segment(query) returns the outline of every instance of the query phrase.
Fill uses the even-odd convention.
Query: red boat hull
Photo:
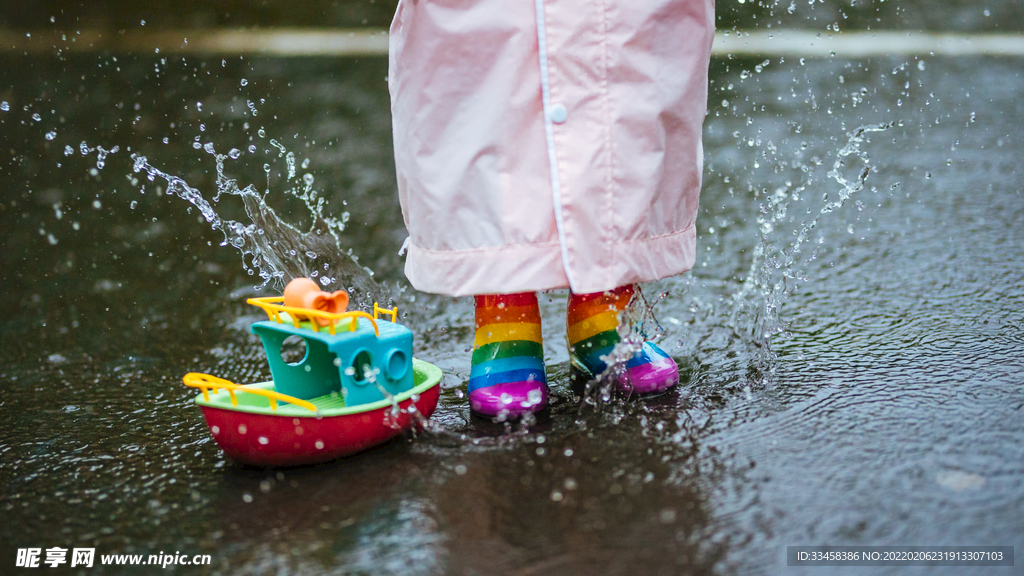
[[[201,408],[214,439],[227,456],[240,463],[258,466],[290,466],[323,462],[359,452],[392,439],[418,423],[407,411],[414,401],[410,398],[398,403],[401,411],[397,418],[389,417],[390,406],[364,412],[318,418],[314,416],[300,417],[257,414],[202,405]],[[421,393],[415,403],[416,411],[424,417],[429,417],[437,407],[441,386],[435,385]]]

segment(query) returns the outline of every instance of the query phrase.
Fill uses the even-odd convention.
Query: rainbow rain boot
[[[600,358],[608,355],[621,339],[617,330],[619,312],[625,309],[634,293],[633,285],[626,285],[611,291],[588,294],[570,294],[567,310],[567,327],[571,367],[590,380],[606,370],[608,365]],[[617,380],[619,388],[628,393],[650,393],[663,391],[676,385],[679,380],[679,371],[676,362],[652,342],[644,342],[641,349],[626,363]]]
[[[520,294],[476,296],[476,332],[468,390],[471,410],[479,414],[489,416],[516,416],[539,411],[547,405],[548,389],[544,367],[540,315],[536,293],[518,293]]]

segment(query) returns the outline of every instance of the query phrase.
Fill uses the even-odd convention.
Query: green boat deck
[[[347,407],[340,391],[336,391],[307,400],[318,408],[320,416],[336,416],[370,411],[391,406],[393,402],[402,402],[415,395],[421,394],[432,387],[439,384],[442,377],[442,371],[432,364],[413,358],[414,384],[413,388],[392,398],[351,407]],[[308,417],[317,415],[306,408],[278,400],[277,409],[272,408],[268,397],[236,390],[237,405],[232,405],[231,396],[226,390],[216,391],[210,389],[209,400],[204,399],[203,394],[199,394],[194,401],[198,405],[257,414],[294,417]],[[274,381],[251,384],[242,387],[268,390],[274,390]]]

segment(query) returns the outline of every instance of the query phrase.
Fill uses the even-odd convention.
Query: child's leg
[[[573,367],[583,370],[589,378],[604,372],[608,365],[599,358],[607,355],[621,339],[617,331],[619,312],[625,309],[633,295],[633,285],[626,285],[611,291],[588,294],[570,294],[567,310],[567,327],[570,356]],[[639,352],[626,364],[625,377],[619,379],[619,386],[625,390],[640,393],[654,392],[664,390],[678,383],[678,366],[668,355],[653,343],[645,342]]]
[[[481,414],[495,416],[503,412],[513,416],[538,411],[546,405],[548,390],[544,368],[542,338],[538,301],[535,293],[519,293],[521,294],[476,296],[476,331],[469,388],[469,397],[472,410]]]

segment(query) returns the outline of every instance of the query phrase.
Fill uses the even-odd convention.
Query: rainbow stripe
[[[633,295],[633,285],[626,285],[612,291],[589,294],[570,294],[567,312],[567,332],[570,351],[583,365],[595,375],[604,371],[607,365],[599,358],[608,354],[621,339],[617,331],[619,312],[626,307]],[[629,362],[628,368],[652,361],[639,354]]]
[[[535,292],[506,295],[488,295],[476,297],[476,332],[468,390],[473,401],[473,392],[483,391],[496,394],[514,390],[526,390],[546,386],[546,377],[544,372],[542,337],[538,302]],[[500,389],[491,389],[500,385]]]
[[[633,285],[627,285],[608,292],[578,295],[570,294],[567,312],[567,329],[571,357],[589,371],[591,378],[607,370],[607,365],[600,357],[608,355],[621,339],[617,331],[619,312],[625,309],[634,293]],[[619,387],[626,392],[646,393],[662,391],[677,384],[679,379],[678,367],[673,359],[652,342],[644,342],[641,348],[625,365],[625,378],[619,381]]]

